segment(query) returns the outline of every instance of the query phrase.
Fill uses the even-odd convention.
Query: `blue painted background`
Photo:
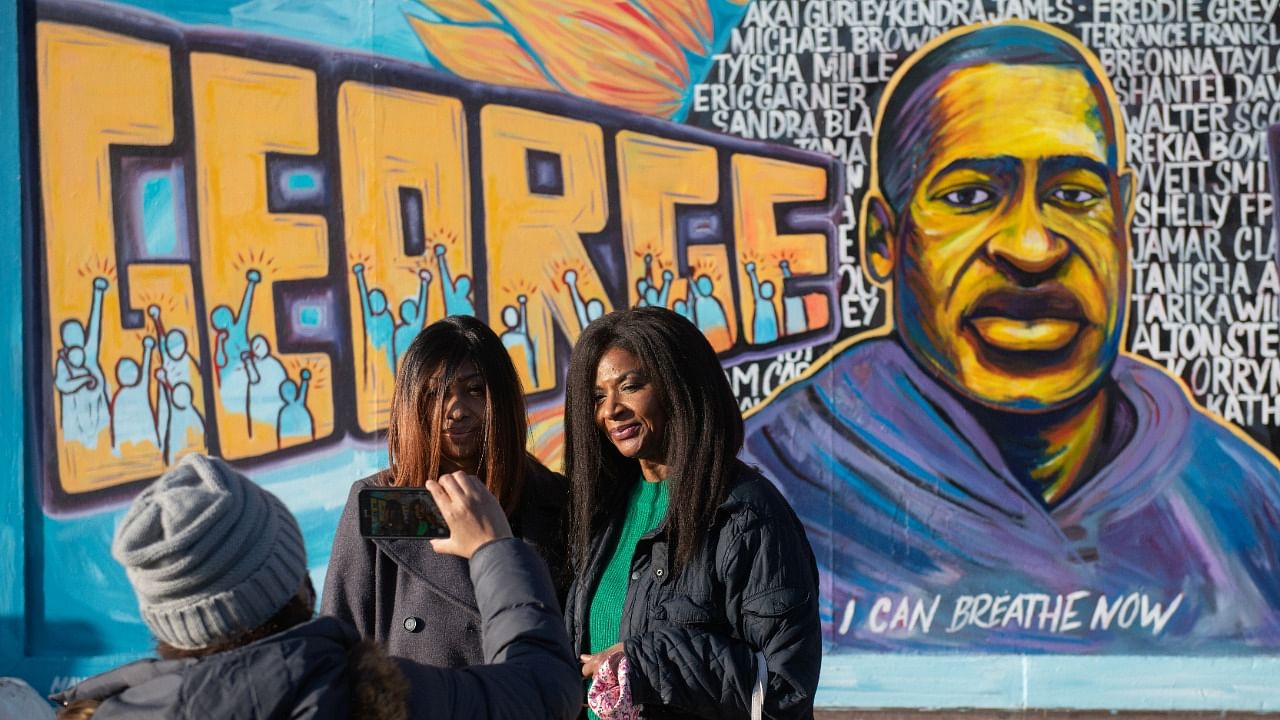
[[[27,411],[33,402],[22,362],[33,359],[35,345],[23,332],[23,291],[31,292],[33,270],[23,255],[20,117],[14,108],[29,109],[20,99],[18,7],[0,3],[0,214],[0,267],[13,268],[24,283],[0,282],[0,343],[12,351],[0,353],[0,393],[10,401],[0,420],[0,570],[0,674],[17,674],[45,692],[143,653],[151,641],[136,614],[128,582],[107,551],[120,510],[68,517],[47,517],[34,501],[34,453],[28,452]],[[853,654],[826,658],[820,705],[854,707],[917,707],[1211,709],[1280,712],[1280,658],[1221,658],[1068,657],[1001,655],[893,656]],[[137,0],[131,4],[185,23],[222,25],[425,62],[430,60],[403,20],[403,12],[423,12],[420,5],[404,2],[242,2],[238,0]],[[256,473],[254,478],[289,500],[308,539],[313,579],[321,587],[331,532],[351,478],[382,466],[386,456],[378,443],[348,441],[309,456],[307,468],[281,464]],[[86,596],[68,592],[45,593],[46,589],[72,587],[79,577],[95,577],[94,585],[111,587],[115,594]],[[296,20],[301,12],[310,18],[305,30]],[[305,481],[306,493],[290,492]]]

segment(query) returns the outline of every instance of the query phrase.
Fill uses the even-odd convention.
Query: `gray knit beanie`
[[[199,649],[259,627],[272,617],[299,591],[306,569],[305,549],[299,527],[291,512],[273,495],[217,459],[194,454],[188,455],[146,489],[132,502],[115,534],[111,553],[125,568],[137,596],[142,618],[158,640],[179,649]]]

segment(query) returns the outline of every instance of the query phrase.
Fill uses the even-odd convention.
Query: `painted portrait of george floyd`
[[[1126,164],[1124,123],[1114,90],[1098,59],[1073,36],[1045,24],[1015,22],[959,28],[934,39],[901,65],[880,97],[869,182],[859,219],[864,272],[887,292],[888,326],[846,340],[747,417],[746,456],[779,484],[805,521],[821,568],[825,640],[832,649],[1086,653],[1266,652],[1280,646],[1280,472],[1272,455],[1237,428],[1206,412],[1171,373],[1125,348],[1136,172]]]

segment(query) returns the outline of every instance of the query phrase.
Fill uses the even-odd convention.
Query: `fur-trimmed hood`
[[[273,720],[277,718],[407,720],[409,685],[397,664],[374,643],[362,641],[350,627],[331,617],[321,617],[240,648],[197,659],[163,660],[142,660],[89,679],[50,698],[57,702],[83,708],[73,717],[97,720],[224,717],[231,716]]]

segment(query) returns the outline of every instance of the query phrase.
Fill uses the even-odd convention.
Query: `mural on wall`
[[[561,382],[571,344],[589,321],[620,306],[663,305],[695,321],[718,351],[748,419],[746,456],[775,478],[805,521],[821,563],[824,625],[829,651],[1274,653],[1280,640],[1280,289],[1266,129],[1280,119],[1280,20],[1273,0],[1170,4],[997,0],[610,2],[556,0],[556,14],[532,3],[417,0],[371,30],[373,48],[417,47],[401,59],[350,52],[356,19],[293,4],[227,1],[229,28],[199,27],[117,4],[39,0],[33,36],[35,255],[44,277],[33,320],[44,347],[40,395],[44,510],[63,538],[104,517],[185,452],[212,452],[289,479],[292,498],[346,496],[308,467],[355,468],[380,447],[399,355],[422,325],[451,313],[481,316],[502,336],[531,399],[531,447],[549,464],[559,463]],[[327,549],[338,511],[318,507],[304,523],[310,548]],[[46,597],[70,576],[46,571]],[[102,604],[64,611],[99,618]],[[112,611],[133,613],[127,592]],[[165,12],[164,1],[131,3]]]
[[[98,5],[44,2],[36,29],[43,262],[50,301],[45,314],[51,368],[47,497],[50,509],[82,509],[136,488],[186,452],[211,451],[233,460],[255,461],[351,437],[371,439],[386,428],[397,360],[422,326],[448,314],[479,315],[501,334],[537,407],[557,405],[569,347],[587,323],[616,307],[646,303],[671,306],[699,325],[726,358],[761,356],[835,337],[833,238],[840,178],[828,156],[718,135],[600,105],[465,81],[408,64],[383,63],[283,42],[263,48],[250,36],[195,30]],[[556,462],[557,412],[537,451]],[[609,90],[629,98],[634,91],[616,82]],[[632,25],[653,34],[652,21]]]
[[[955,647],[1082,651],[1110,648],[1148,651],[1219,646],[1274,647],[1280,638],[1280,470],[1271,452],[1193,403],[1184,387],[1164,368],[1126,351],[1130,240],[1138,177],[1129,165],[1120,107],[1099,61],[1072,36],[1040,25],[1010,23],[953,31],[927,44],[900,67],[886,87],[878,115],[867,190],[859,220],[864,271],[890,291],[890,320],[883,331],[839,345],[816,371],[786,389],[749,419],[748,454],[787,489],[817,542],[825,569],[827,610],[837,643],[880,648]],[[1252,278],[1244,268],[1234,274],[1241,285],[1270,295],[1280,289],[1273,261]],[[860,603],[867,621],[851,625]]]

